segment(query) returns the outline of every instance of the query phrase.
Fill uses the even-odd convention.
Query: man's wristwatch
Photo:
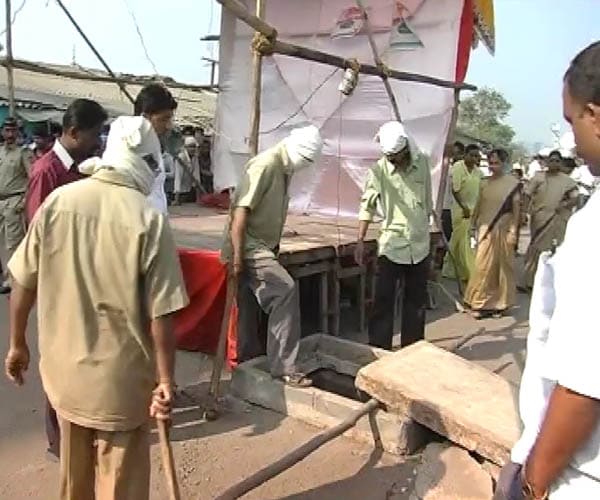
[[[547,490],[541,495],[536,495],[533,487],[528,481],[526,477],[526,467],[523,465],[521,475],[521,481],[522,493],[525,500],[549,500],[549,491]]]

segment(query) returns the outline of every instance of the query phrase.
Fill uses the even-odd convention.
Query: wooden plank
[[[510,450],[520,435],[520,421],[518,413],[518,397],[516,387],[497,375],[475,364],[427,342],[421,341],[381,359],[361,369],[356,378],[357,387],[384,403],[390,411],[409,416],[418,422],[469,450],[474,451],[498,465],[503,465],[509,458]]]
[[[292,277],[296,279],[307,277],[330,272],[334,267],[334,263],[330,261],[322,261],[314,263],[298,266],[290,266],[286,268]]]

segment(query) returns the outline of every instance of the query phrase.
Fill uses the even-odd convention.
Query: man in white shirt
[[[167,132],[171,128],[175,111],[177,108],[177,103],[170,92],[164,85],[158,84],[149,84],[141,90],[136,99],[134,106],[134,114],[143,116],[151,122],[155,131],[162,142]],[[151,192],[148,198],[150,204],[163,214],[167,214],[167,200],[165,190],[166,170],[163,162],[161,158],[160,171],[156,178]]]
[[[600,193],[596,192],[584,208],[574,215],[569,222],[564,242],[553,257],[542,256],[534,290],[539,299],[532,300],[532,329],[528,343],[528,358],[521,385],[520,408],[525,430],[512,453],[513,463],[503,469],[495,499],[524,499],[581,500],[600,499],[600,345],[597,285],[600,281],[600,267],[597,263],[600,234],[597,223],[600,216]],[[600,42],[596,42],[580,53],[572,62],[565,76],[563,98],[565,119],[572,125],[578,153],[587,163],[592,175],[600,175]]]

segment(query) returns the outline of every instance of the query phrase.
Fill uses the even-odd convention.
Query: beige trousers
[[[149,446],[149,432],[147,426],[124,432],[108,432],[82,427],[60,418],[61,435],[60,452],[60,500],[149,500],[150,467]]]
[[[8,262],[25,235],[24,200],[24,195],[18,195],[0,201],[0,231],[5,242],[7,255],[6,260]]]

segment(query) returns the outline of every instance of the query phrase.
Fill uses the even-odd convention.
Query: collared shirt
[[[73,159],[62,145],[59,140],[56,140],[52,149],[34,162],[28,184],[26,198],[26,205],[25,209],[27,221],[31,222],[35,214],[50,193],[60,186],[83,179],[85,176],[78,171]]]
[[[384,156],[369,170],[359,212],[359,221],[373,221],[379,203],[383,213],[383,218],[378,245],[379,254],[398,264],[415,264],[420,262],[430,254],[429,216],[432,211],[431,175],[428,159],[420,154],[406,170],[398,169]]]
[[[0,147],[0,196],[4,198],[24,194],[27,188],[29,170],[31,165],[32,153],[16,145],[10,146],[5,144]]]
[[[166,217],[147,205],[146,199],[125,176],[114,171],[101,170],[90,178],[55,189],[37,213],[25,238],[8,264],[11,274],[18,283],[29,289],[37,289],[40,371],[45,391],[60,416],[81,426],[108,431],[124,431],[136,428],[148,421],[148,410],[156,375],[155,360],[149,326],[151,320],[181,310],[188,302],[174,242]]]
[[[600,211],[600,193],[595,193],[584,207],[573,215],[569,221],[564,241],[552,259],[542,258],[539,265],[532,297],[531,323],[533,338],[527,345],[527,361],[521,384],[520,410],[526,432],[513,451],[513,460],[524,461],[536,439],[554,386],[558,384],[580,394],[600,401],[600,364],[597,359],[600,348],[600,337],[598,333],[599,312],[596,289],[600,279],[600,267],[594,264],[597,260],[597,249],[600,245],[600,234],[596,229]],[[600,422],[586,442],[574,455],[568,467],[554,486],[551,498],[600,498]]]
[[[75,162],[68,151],[64,147],[60,141],[61,140],[56,140],[52,148],[52,150],[60,160],[64,166],[65,170],[70,170],[72,166],[73,166]]]
[[[258,258],[266,256],[272,256],[279,245],[287,215],[289,200],[289,195],[288,191],[291,174],[287,152],[283,143],[279,144],[259,154],[248,162],[243,176],[235,192],[231,205],[231,211],[241,207],[249,209],[249,213],[245,237],[244,258]],[[222,257],[226,262],[232,257],[230,227],[228,223],[222,253]]]

